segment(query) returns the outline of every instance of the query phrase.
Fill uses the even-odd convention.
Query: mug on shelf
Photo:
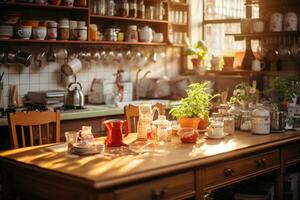
[[[277,13],[273,13],[271,16],[270,21],[270,28],[269,26],[270,32],[278,32],[282,31],[283,15],[282,13],[276,12]]]
[[[30,39],[30,37],[32,33],[32,27],[30,26],[22,26],[18,27],[17,33],[20,38],[23,39]]]
[[[46,38],[47,34],[47,28],[44,26],[37,26],[39,27],[34,27],[32,31],[32,32],[34,39],[39,40],[44,40]]]
[[[82,64],[80,60],[77,58],[75,58],[73,59],[67,63],[63,64],[61,68],[62,71],[64,75],[69,76],[74,75],[79,72],[82,68]]]
[[[297,18],[297,14],[293,12],[289,12],[285,14],[284,21],[284,31],[297,31],[297,24],[298,26]]]

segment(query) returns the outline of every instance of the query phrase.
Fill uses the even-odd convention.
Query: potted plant
[[[273,81],[270,89],[265,91],[265,93],[270,95],[271,99],[273,102],[278,104],[281,110],[286,110],[287,106],[288,106],[288,102],[292,102],[294,98],[295,98],[297,93],[294,88],[291,81],[287,79],[281,78],[277,78],[273,80]]]
[[[192,46],[188,44],[188,47],[185,51],[185,55],[192,56],[194,56],[191,59],[194,68],[202,66],[201,65],[202,60],[204,60],[207,54],[208,50],[207,46],[205,45],[204,41],[199,41],[193,45]]]
[[[236,85],[234,91],[233,90],[233,95],[230,99],[230,103],[233,105],[237,105],[241,107],[243,110],[248,108],[250,103],[255,103],[255,102],[257,98],[257,92],[255,87],[252,87],[250,83],[248,82],[243,82]]]
[[[207,92],[207,88],[208,82],[203,82],[205,83],[195,83],[188,86],[187,93],[187,97],[181,99],[180,103],[181,104],[171,109],[170,113],[173,117],[177,118],[182,128],[183,127],[190,127],[194,128],[205,129],[206,128],[208,124],[209,110],[212,104],[211,100],[220,94],[218,94],[212,95]]]

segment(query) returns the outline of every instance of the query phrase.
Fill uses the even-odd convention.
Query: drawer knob
[[[158,200],[163,199],[167,190],[167,188],[163,188],[159,191],[153,191],[152,194],[152,198],[150,199],[154,200]]]
[[[232,175],[234,171],[232,169],[228,168],[224,170],[224,174],[226,178],[227,177],[232,176]]]
[[[266,166],[266,162],[265,159],[260,159],[256,161],[257,168],[263,167]]]

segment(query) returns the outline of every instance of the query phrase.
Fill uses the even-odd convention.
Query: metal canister
[[[254,110],[253,110],[252,114],[251,125],[251,132],[255,134],[269,134],[270,132],[270,112],[262,107],[263,106],[261,106]]]
[[[271,113],[271,132],[274,132],[283,131],[285,126],[285,119],[284,112],[280,111],[274,111],[272,112]]]

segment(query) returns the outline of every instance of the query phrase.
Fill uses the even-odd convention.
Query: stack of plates
[[[89,144],[82,142],[80,143],[78,143],[74,144],[70,152],[73,154],[82,155],[90,155],[94,154],[103,153],[104,151],[104,147],[106,147],[102,144]]]

